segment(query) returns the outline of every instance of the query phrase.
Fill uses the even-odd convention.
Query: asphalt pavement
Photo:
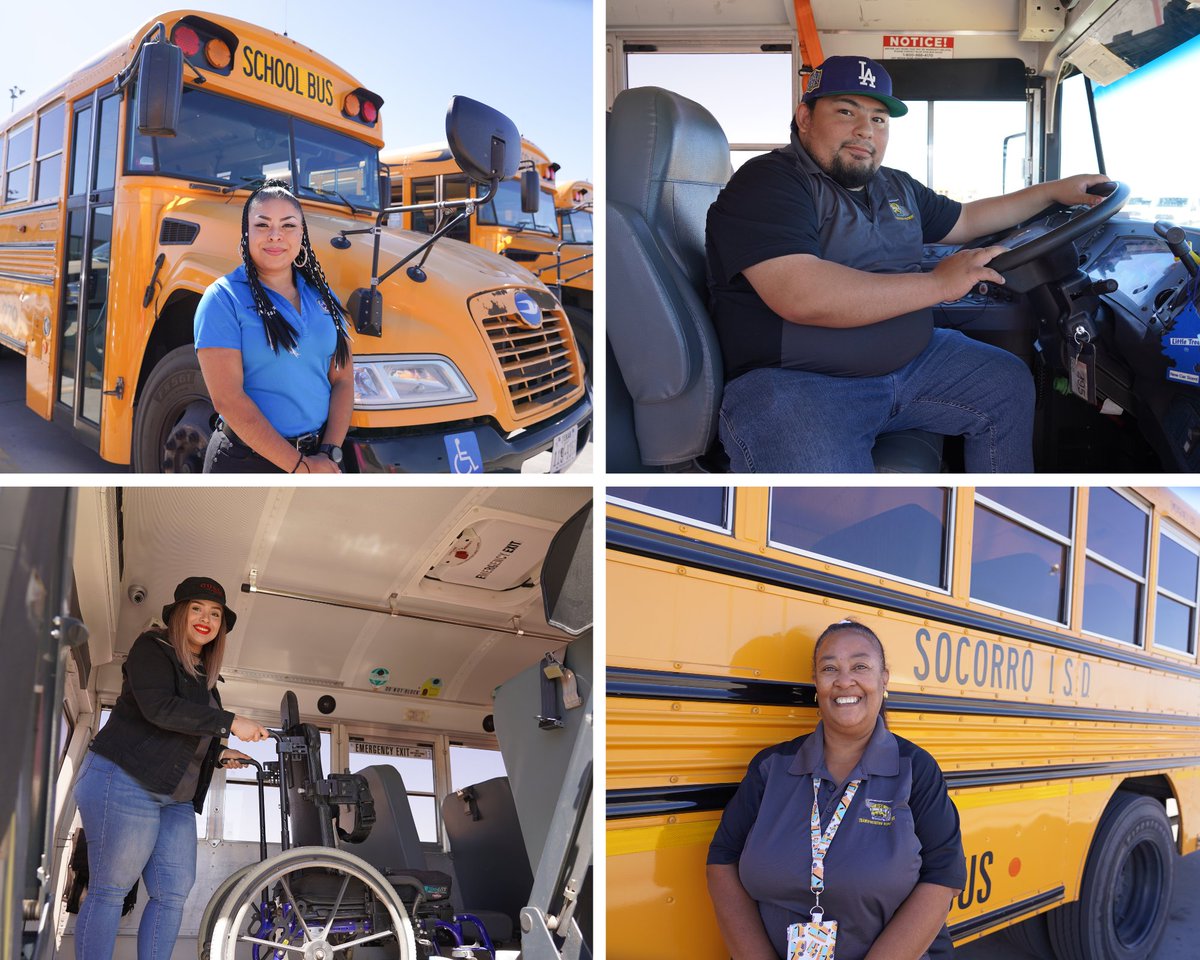
[[[1177,860],[1173,894],[1169,910],[1168,926],[1160,946],[1144,960],[1195,960],[1200,954],[1200,901],[1196,894],[1200,887],[1200,852],[1195,852]],[[1015,946],[1002,934],[996,934],[957,948],[954,953],[955,960],[1054,960],[1030,953]]]

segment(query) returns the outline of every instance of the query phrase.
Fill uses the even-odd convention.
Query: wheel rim
[[[163,435],[161,443],[161,468],[163,473],[199,473],[203,471],[205,452],[213,429],[212,424],[215,411],[210,401],[204,397],[190,401],[177,415],[165,418]]]
[[[1154,930],[1158,913],[1162,906],[1165,865],[1156,846],[1148,840],[1143,840],[1131,848],[1121,865],[1113,898],[1112,919],[1116,937],[1124,947],[1134,948],[1141,944]]]

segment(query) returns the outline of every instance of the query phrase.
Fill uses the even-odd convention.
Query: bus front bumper
[[[344,471],[352,473],[427,473],[520,472],[525,461],[546,451],[554,450],[558,438],[557,458],[567,458],[564,469],[584,447],[590,437],[592,422],[592,406],[590,394],[551,418],[540,422],[511,437],[502,432],[491,419],[472,420],[395,430],[352,428],[344,446]],[[573,435],[574,450],[568,450]]]

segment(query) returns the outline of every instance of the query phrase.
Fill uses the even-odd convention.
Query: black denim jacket
[[[235,714],[211,706],[204,676],[192,679],[184,670],[171,645],[161,632],[149,631],[137,637],[122,668],[123,687],[106,725],[93,740],[90,749],[116,763],[153,793],[170,794],[179,786],[203,734],[213,738],[201,770],[192,806],[201,813],[214,768]],[[214,687],[212,695],[219,707],[221,698]]]

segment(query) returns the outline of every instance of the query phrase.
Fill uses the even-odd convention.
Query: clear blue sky
[[[444,140],[444,112],[451,95],[461,94],[483,101],[505,113],[562,168],[558,179],[593,179],[593,9],[591,0],[514,0],[505,4],[480,0],[343,0],[334,3],[311,0],[200,0],[192,9],[229,15],[283,32],[332,60],[384,98],[383,125],[389,148]],[[8,95],[14,85],[27,91],[15,104],[27,104],[83,63],[158,15],[183,7],[164,0],[6,0],[0,43],[0,109],[6,114],[13,102]]]

